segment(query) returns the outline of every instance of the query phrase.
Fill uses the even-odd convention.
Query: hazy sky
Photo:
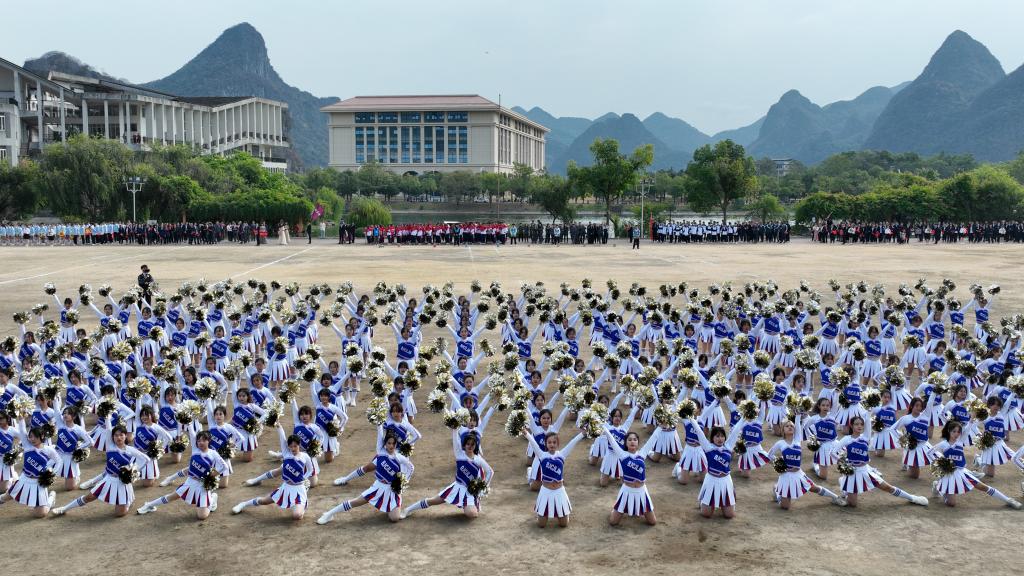
[[[540,106],[556,115],[596,117],[608,111],[633,112],[642,118],[657,110],[681,118],[709,133],[746,124],[763,115],[785,90],[796,88],[817,104],[852,98],[872,85],[892,85],[915,78],[945,37],[960,28],[987,46],[1009,72],[1024,63],[1023,2],[986,0],[642,0],[624,1],[492,0],[290,1],[178,0],[171,2],[52,0],[45,2],[21,2],[9,13],[0,47],[0,57],[19,63],[50,50],[63,50],[108,73],[135,82],[151,81],[172,73],[232,25],[248,20],[264,35],[272,63],[285,81],[320,96],[426,93],[478,93],[507,105]]]

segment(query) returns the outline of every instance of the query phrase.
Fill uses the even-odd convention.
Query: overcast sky
[[[1018,26],[1024,19],[1024,2],[987,0],[629,0],[433,0],[351,1],[177,0],[170,2],[53,0],[21,3],[8,12],[0,47],[0,57],[19,63],[50,50],[62,50],[107,73],[140,83],[169,75],[209,44],[226,28],[247,20],[264,35],[273,65],[286,82],[320,96],[428,93],[478,93],[508,105],[539,106],[558,116],[598,116],[609,111],[634,113],[642,118],[657,110],[680,118],[709,133],[750,123],[765,113],[784,91],[795,88],[818,104],[852,98],[873,85],[893,85],[916,77],[947,34],[961,28],[990,49],[1008,72],[1024,63],[1024,37]]]

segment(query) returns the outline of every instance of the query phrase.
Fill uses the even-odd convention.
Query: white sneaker
[[[80,484],[79,487],[80,490],[88,490],[94,486],[97,482],[96,480],[92,479],[90,479],[85,482]]]
[[[246,480],[243,484],[245,486],[256,486],[260,485],[262,481],[258,478],[251,478]]]
[[[1016,510],[1021,510],[1022,506],[1021,502],[1020,502],[1015,499],[1010,498],[1007,502],[1007,505],[1012,508]]]
[[[848,503],[846,496],[843,494],[837,495],[832,498],[832,504],[842,507],[847,507]]]
[[[932,484],[932,492],[934,496],[938,496],[939,494],[938,485],[938,481],[933,481]]]
[[[819,464],[815,463],[812,468],[816,476],[820,477],[820,468]]]
[[[237,504],[231,509],[232,514],[238,514],[242,512],[246,506],[246,502],[241,502]]]
[[[167,477],[162,480],[159,484],[160,487],[166,487],[170,485],[173,481],[173,477]]]
[[[681,464],[677,463],[673,468],[672,473],[672,477],[676,479],[678,479],[681,473]]]
[[[405,520],[410,514],[407,510],[403,509],[400,514],[400,519]],[[1019,507],[1019,502],[1018,505]]]
[[[219,497],[215,492],[211,496],[211,504],[209,510],[211,513],[217,510]]]
[[[55,491],[49,491],[48,496],[48,503],[47,507],[49,508],[53,508],[54,502],[55,504],[56,495]]]
[[[152,512],[156,510],[156,506],[144,505],[138,509],[137,512],[138,515],[144,515]]]
[[[912,495],[910,501],[917,505],[924,506],[928,506],[929,502],[928,499],[922,496]]]
[[[268,453],[271,457],[276,458],[280,458],[282,457],[282,453],[278,451],[268,450]]]
[[[57,516],[62,516],[64,515],[66,511],[65,507],[59,507],[55,508],[51,508],[50,512],[51,512],[52,515]]]
[[[347,477],[339,477],[333,481],[333,485],[338,486],[343,486],[348,484],[348,480]]]
[[[333,520],[333,514],[325,513],[319,517],[316,522],[320,525],[325,525]]]

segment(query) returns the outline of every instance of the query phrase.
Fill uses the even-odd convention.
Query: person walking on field
[[[634,225],[631,229],[632,245],[632,249],[639,249],[640,241],[641,229],[639,225]]]
[[[307,244],[311,244],[312,240],[313,230],[313,225],[310,221],[306,227],[306,233],[308,240]]]

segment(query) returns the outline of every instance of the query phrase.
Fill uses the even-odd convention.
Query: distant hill
[[[948,36],[919,76],[891,100],[876,121],[870,134],[863,146],[867,149],[886,150],[897,152],[911,151],[923,154],[933,154],[947,150],[949,133],[957,128],[976,97],[1005,78],[1004,70],[999,62],[985,46],[964,32],[957,30]],[[963,150],[974,150],[974,143],[969,141],[957,143]]]
[[[758,138],[761,127],[764,123],[765,117],[761,117],[753,123],[739,128],[721,131],[711,136],[711,142],[716,142],[729,139],[743,146],[748,146]]]
[[[769,110],[759,131],[758,138],[748,146],[749,153],[755,157],[794,158],[806,164],[816,163],[833,154],[844,151],[859,149],[869,134],[877,118],[893,96],[894,90],[880,86],[871,88],[852,100],[835,102],[822,107],[815,104],[795,90],[788,91]]]
[[[1024,66],[1021,66],[977,97],[962,117],[958,127],[953,128],[947,141],[946,150],[957,153],[972,153],[978,160],[991,161],[1003,161],[1013,159],[1019,152],[1024,151]]]
[[[643,120],[644,126],[654,135],[674,150],[679,152],[688,159],[692,157],[692,152],[701,146],[710,142],[710,137],[683,120],[676,118],[670,117],[660,112],[655,112]]]
[[[58,71],[85,77],[113,81],[121,83],[128,83],[126,80],[109,75],[96,69],[73,56],[59,51],[50,51],[37,58],[26,60],[23,67],[44,77],[51,71]]]
[[[655,154],[653,169],[681,168],[685,166],[688,159],[651,133],[635,115],[629,113],[621,115],[605,115],[604,120],[596,120],[581,134],[573,142],[555,161],[548,165],[548,172],[564,174],[570,160],[580,165],[591,165],[592,159],[589,147],[596,138],[604,139],[611,138],[618,140],[622,154],[630,154],[635,148],[648,144],[654,144]]]
[[[291,144],[305,165],[325,166],[328,159],[328,141],[327,116],[319,111],[321,107],[334,102],[338,98],[320,98],[285,83],[271,65],[263,37],[254,27],[247,23],[242,23],[226,30],[211,44],[181,68],[169,76],[144,85],[148,87],[184,96],[258,96],[287,102],[289,106]]]

